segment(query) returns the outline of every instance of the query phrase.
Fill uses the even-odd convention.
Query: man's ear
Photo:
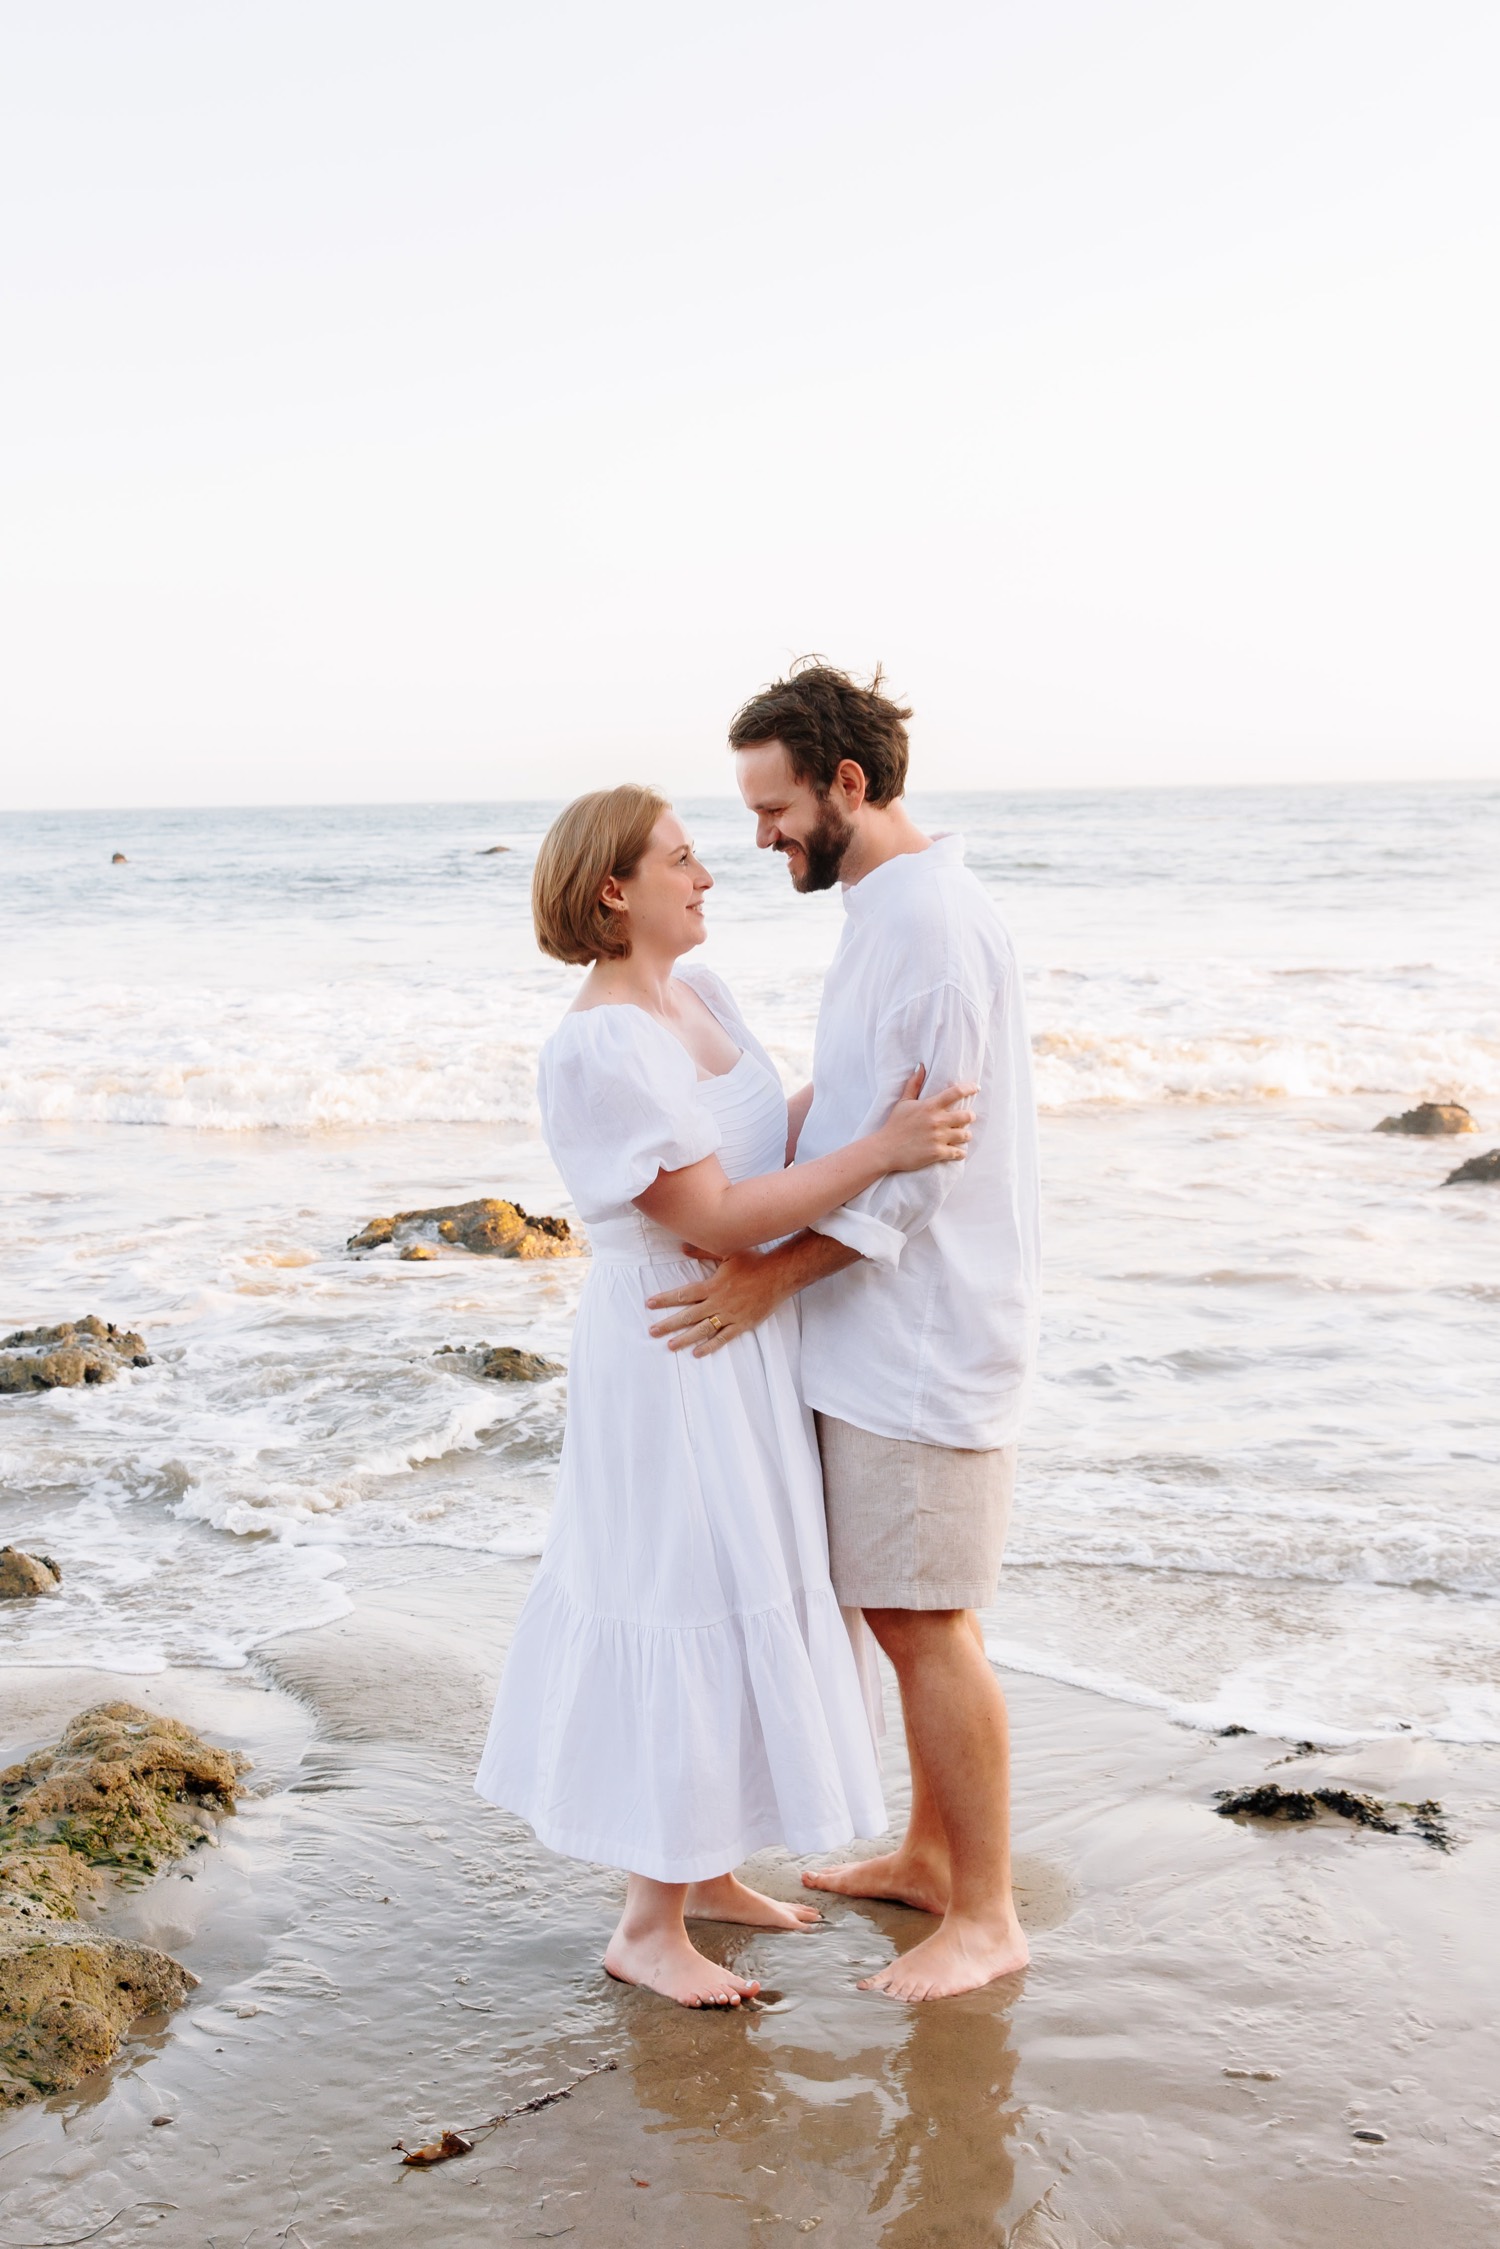
[[[845,759],[840,762],[835,774],[834,783],[843,799],[845,810],[852,813],[864,806],[867,792],[867,779],[862,767],[853,759]]]

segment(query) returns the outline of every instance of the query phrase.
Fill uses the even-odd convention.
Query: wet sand
[[[556,1861],[469,1787],[504,1641],[530,1573],[524,1564],[468,1566],[434,1552],[430,1577],[414,1584],[376,1556],[351,1567],[352,1617],[269,1644],[251,1674],[7,1672],[0,1682],[0,1730],[8,1756],[48,1739],[78,1707],[117,1694],[178,1715],[256,1758],[256,1795],[211,1850],[110,1910],[110,1925],[170,1948],[203,1979],[186,2009],[141,2031],[115,2071],[77,2094],[23,2111],[0,2128],[0,2241],[208,2244],[210,2249],[566,2240],[570,2249],[704,2249],[802,2239],[893,2249],[1130,2249],[1491,2242],[1500,2216],[1500,1753],[1411,1741],[1306,1757],[1267,1737],[1217,1738],[1046,1679],[1006,1673],[1015,1729],[1020,1892],[1035,1961],[1019,1982],[917,2011],[856,1990],[857,1978],[931,1926],[905,1909],[829,1901],[829,1926],[806,1937],[708,1929],[705,1948],[764,1979],[772,2004],[730,2016],[694,2015],[606,1982],[597,1964],[620,1888],[615,1874]],[[1214,1816],[1213,1790],[1252,1782],[1271,1776],[1299,1786],[1335,1780],[1405,1801],[1442,1798],[1461,1840],[1453,1853],[1343,1825],[1258,1829]],[[613,2062],[564,2101],[483,2135],[473,2154],[430,2172],[403,2171],[390,2143],[481,2123],[598,2063]],[[792,1894],[795,1864],[757,1861],[755,1879]],[[892,1808],[903,1799],[899,1731],[888,1739]]]

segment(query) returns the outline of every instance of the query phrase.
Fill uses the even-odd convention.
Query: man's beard
[[[794,862],[789,866],[794,886],[799,893],[819,892],[831,888],[839,878],[842,865],[854,834],[854,824],[839,810],[829,796],[821,800],[816,824],[806,839],[797,839],[802,853],[801,873]],[[785,852],[788,844],[781,842],[774,847]]]

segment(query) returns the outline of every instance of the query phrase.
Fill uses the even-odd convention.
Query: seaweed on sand
[[[1389,1806],[1369,1794],[1326,1784],[1309,1789],[1290,1789],[1269,1781],[1249,1788],[1215,1792],[1218,1816],[1259,1818],[1300,1824],[1314,1821],[1324,1810],[1363,1828],[1394,1835],[1404,1832],[1401,1823],[1389,1816]],[[1434,1799],[1416,1807],[1410,1830],[1445,1850],[1451,1848],[1451,1838],[1442,1823],[1442,1807]]]

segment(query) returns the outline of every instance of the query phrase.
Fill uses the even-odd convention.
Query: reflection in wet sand
[[[1016,1992],[1012,1983],[1002,1992],[981,1993],[934,2008],[916,2010],[905,2043],[888,2057],[897,2116],[882,2145],[889,2150],[883,2176],[869,2204],[872,2214],[890,2208],[892,2218],[879,2237],[883,2249],[928,2249],[928,2244],[972,2242],[999,2224],[1012,2202],[1016,2170],[1008,2144],[1018,2128],[1021,2114],[1010,2098],[1018,2060],[1010,2021]]]
[[[856,1988],[882,1935],[900,1952],[929,1932],[926,1919],[897,1908],[855,1908],[822,1933],[781,1945],[777,1964],[794,1995],[767,1994],[769,2004],[729,2019],[694,2018],[643,2000],[627,2010],[628,2048],[620,2055],[648,2128],[690,2142],[718,2141],[721,2194],[752,2203],[760,2220],[819,2226],[832,2214],[865,2220],[858,2237],[887,2249],[969,2248],[1001,2235],[1016,2181],[1009,2143],[1020,2121],[1011,2095],[1018,2059],[1011,2028],[1016,1982],[926,2010],[905,2008]],[[706,1936],[714,1957],[730,1967],[767,1974],[766,1947],[744,1932],[723,1930]]]
[[[1044,1680],[1008,1676],[1017,1744],[1018,1898],[1035,1957],[1024,1984],[909,2009],[857,1985],[929,1929],[924,1915],[833,1898],[816,1934],[702,1928],[704,1949],[783,1996],[733,2015],[693,2013],[607,1981],[599,1957],[620,1900],[617,1874],[554,1859],[468,1787],[498,1655],[527,1573],[498,1564],[364,1592],[354,1621],[272,1644],[260,1683],[186,1674],[117,1683],[249,1748],[269,1794],[248,1804],[192,1880],[152,1884],[116,1909],[120,1933],[170,1946],[203,1978],[191,2004],[84,2098],[30,2108],[1,2131],[5,2240],[79,2238],[136,2195],[110,2237],[142,2249],[169,2207],[172,2240],[233,2241],[469,2249],[560,2238],[571,2249],[766,2249],[796,2237],[843,2249],[1083,2249],[1083,2244],[1212,2243],[1219,2249],[1490,2249],[1498,2236],[1493,2124],[1476,2091],[1494,2083],[1500,1984],[1488,1930],[1500,1843],[1494,1749],[1398,1738],[1319,1755],[1319,1777],[1394,1800],[1442,1798],[1461,1843],[1446,1854],[1409,1835],[1254,1829],[1216,1817],[1217,1790],[1281,1774],[1291,1744],[1258,1736],[1219,1737]],[[110,1680],[39,1672],[9,1679],[18,1750]],[[516,2112],[459,2162],[404,2172],[391,2146],[504,2112]],[[797,1865],[771,1853],[744,1870],[757,1888],[800,1897]],[[580,2076],[569,2098],[531,2113],[523,2104]]]

